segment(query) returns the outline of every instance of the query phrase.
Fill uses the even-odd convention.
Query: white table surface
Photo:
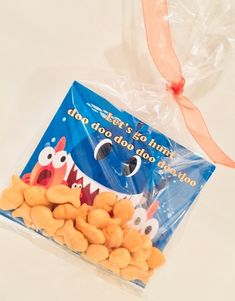
[[[10,175],[20,168],[27,158],[39,136],[50,118],[48,111],[53,112],[74,79],[79,80],[83,69],[92,76],[93,70],[109,69],[105,51],[121,43],[121,0],[78,1],[32,0],[0,0],[0,136],[1,140],[0,155],[0,183],[2,187]],[[181,229],[177,231],[167,251],[167,261],[165,266],[156,273],[142,297],[147,300],[170,301],[208,301],[235,300],[235,201],[234,194],[235,170],[218,166],[217,171],[202,192],[189,216]],[[1,222],[0,227],[0,301],[79,300],[129,301],[141,298],[111,283],[96,274],[93,268],[71,255],[51,245],[43,239],[28,238],[8,229]],[[235,159],[234,123],[235,119],[235,54],[232,53],[230,61],[216,87],[197,102],[206,119],[211,132],[220,145]]]

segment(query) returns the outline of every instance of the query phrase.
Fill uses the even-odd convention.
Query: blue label
[[[163,249],[178,224],[216,167],[205,160],[128,113],[117,108],[105,99],[77,82],[74,82],[65,98],[23,171],[21,175],[25,182],[35,185],[41,185],[48,187],[57,184],[65,184],[72,188],[80,186],[82,190],[81,202],[91,205],[96,195],[103,191],[114,191],[120,199],[126,198],[131,200],[135,207],[135,214],[129,225],[148,235],[152,239],[155,246]]]

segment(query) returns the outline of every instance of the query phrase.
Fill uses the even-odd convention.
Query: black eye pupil
[[[66,158],[65,156],[62,156],[60,160],[61,162],[65,162]]]
[[[147,226],[145,230],[145,234],[148,235],[152,230],[152,226]]]
[[[134,157],[132,157],[128,159],[125,163],[124,167],[124,171],[125,175],[129,175],[135,170],[137,163],[137,159]]]
[[[134,224],[137,225],[139,225],[141,221],[141,218],[139,217],[138,216],[135,220]]]
[[[112,144],[110,143],[106,143],[102,145],[99,149],[97,153],[96,158],[97,160],[101,160],[108,156],[108,155],[112,149]]]
[[[50,159],[52,158],[52,154],[48,154],[47,158]]]

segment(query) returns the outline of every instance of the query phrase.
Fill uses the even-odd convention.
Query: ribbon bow
[[[230,167],[235,168],[235,162],[225,154],[221,148],[219,147],[210,134],[202,115],[197,107],[193,104],[183,95],[185,80],[183,77],[180,64],[173,47],[168,18],[167,0],[142,0],[143,12],[148,47],[154,63],[161,74],[167,82],[167,89],[171,92],[178,104],[183,116],[186,126],[194,138],[201,147],[214,163],[221,164]]]

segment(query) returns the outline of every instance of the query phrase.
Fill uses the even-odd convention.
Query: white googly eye
[[[141,234],[145,234],[146,235],[152,240],[156,235],[159,229],[159,224],[157,220],[155,219],[150,219],[146,221],[142,226],[140,230]]]
[[[138,171],[141,165],[141,158],[138,156],[136,155],[130,158],[124,163],[124,169],[123,167],[124,174],[127,176],[125,177],[130,177],[136,174]]]
[[[73,189],[78,188],[82,188],[82,184],[80,183],[73,183],[71,187]]]
[[[95,148],[94,153],[94,158],[97,160],[101,160],[108,156],[108,155],[112,149],[112,141],[109,139],[104,139],[100,141]]]
[[[50,164],[54,158],[55,154],[55,150],[51,147],[47,146],[49,147],[45,147],[40,153],[38,159],[39,164],[42,166],[46,166]]]
[[[53,160],[53,164],[54,168],[60,168],[66,163],[67,159],[67,153],[64,151],[59,151],[59,152],[55,154],[55,156]]]
[[[133,228],[137,230],[140,230],[144,222],[146,221],[147,217],[147,213],[145,209],[143,208],[139,208],[135,209],[135,210],[134,214],[132,218],[128,223],[128,225],[129,225]]]

